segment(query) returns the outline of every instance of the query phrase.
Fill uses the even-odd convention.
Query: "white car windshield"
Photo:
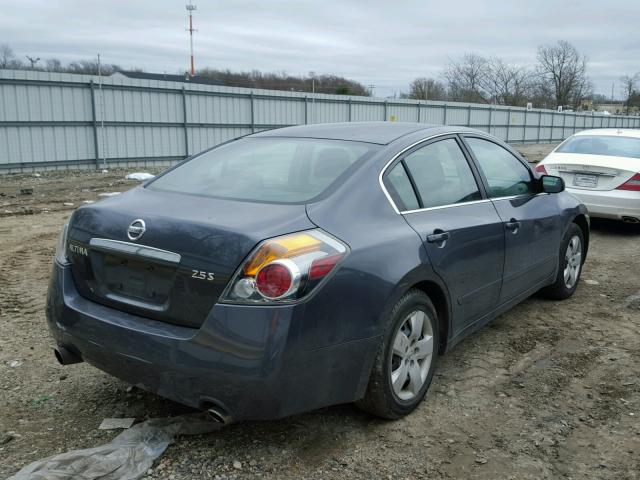
[[[600,155],[636,158],[640,158],[640,138],[624,137],[619,136],[589,135],[579,135],[570,138],[559,147],[555,152],[562,153],[568,153]]]

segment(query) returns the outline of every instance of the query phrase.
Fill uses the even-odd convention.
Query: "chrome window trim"
[[[401,214],[409,214],[422,212],[427,211],[444,209],[449,208],[458,207],[476,204],[487,203],[491,202],[491,199],[480,199],[482,200],[469,201],[452,204],[448,204],[439,206],[431,207],[427,207],[420,209],[409,210],[398,212]]]
[[[473,134],[475,136],[484,137],[491,140],[493,137],[483,132],[471,132],[462,130],[460,131],[451,131],[445,133],[435,134],[417,141],[405,148],[391,158],[382,169],[379,175],[379,185],[396,214],[414,213],[431,210],[480,203],[491,201],[491,199],[486,199],[445,205],[405,211],[400,211],[395,204],[384,183],[383,178],[390,165],[406,152],[419,145],[420,144],[439,137],[455,135]]]
[[[138,257],[174,265],[180,264],[181,259],[181,255],[173,252],[139,244],[110,239],[98,238],[92,238],[89,243],[92,249],[116,253]]]

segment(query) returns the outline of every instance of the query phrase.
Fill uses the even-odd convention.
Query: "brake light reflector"
[[[640,173],[637,173],[632,177],[624,183],[616,188],[616,189],[621,190],[636,191],[640,191]]]
[[[245,303],[279,303],[294,302],[309,294],[325,280],[347,253],[347,246],[321,230],[317,229],[282,236],[264,241],[250,254],[244,264],[240,266],[221,297],[221,301]]]
[[[544,175],[548,175],[548,174],[544,165],[540,165],[540,164],[536,166],[535,169],[536,172]]]
[[[274,262],[267,265],[261,268],[256,277],[256,288],[260,294],[267,298],[274,299],[284,296],[290,289],[293,283],[293,274],[286,265],[282,263]]]
[[[343,256],[342,254],[336,254],[314,260],[311,265],[309,273],[309,279],[312,280],[320,279],[330,273],[331,271]]]

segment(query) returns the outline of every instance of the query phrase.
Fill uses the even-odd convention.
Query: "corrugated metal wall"
[[[0,173],[50,168],[121,166],[148,164],[168,164],[230,139],[257,131],[284,126],[311,123],[362,121],[401,121],[470,126],[490,133],[512,143],[540,143],[557,142],[582,129],[624,127],[640,128],[640,117],[594,115],[586,113],[560,113],[548,110],[527,110],[522,108],[429,101],[395,100],[264,90],[109,77],[100,79],[90,76],[24,71],[0,70]]]

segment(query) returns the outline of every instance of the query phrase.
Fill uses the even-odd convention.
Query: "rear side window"
[[[468,137],[466,141],[473,153],[487,181],[489,189],[489,197],[494,198],[529,194],[536,193],[531,171],[506,149],[490,141],[478,138]]]
[[[569,153],[599,155],[624,157],[635,158],[640,158],[640,138],[619,137],[602,135],[598,136],[594,135],[578,135],[570,138],[561,145],[556,151],[560,153]]]
[[[229,143],[204,153],[183,164],[152,182],[147,188],[161,190],[240,200],[281,203],[304,203],[322,194],[351,167],[367,158],[380,147],[371,144],[341,141],[297,138],[247,138]]]
[[[476,181],[464,155],[455,139],[445,139],[428,145],[417,150],[405,157],[404,161],[417,189],[423,208],[450,205],[469,201],[480,200],[481,196]]]
[[[412,185],[404,167],[403,163],[398,163],[387,175],[387,183],[390,192],[398,208],[403,211],[421,208]]]

